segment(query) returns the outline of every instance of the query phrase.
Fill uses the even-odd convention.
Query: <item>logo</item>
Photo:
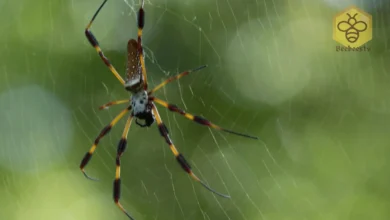
[[[336,15],[333,20],[333,39],[345,47],[337,46],[336,51],[363,51],[369,50],[364,44],[372,40],[372,16],[366,12],[360,9],[355,6],[353,6],[346,9],[342,12]]]

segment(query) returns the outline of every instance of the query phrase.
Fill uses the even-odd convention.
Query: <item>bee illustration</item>
[[[345,32],[345,36],[348,42],[353,43],[355,43],[359,38],[360,34],[358,33],[363,32],[367,29],[367,23],[363,21],[357,21],[356,17],[357,13],[355,13],[352,17],[348,12],[347,14],[349,17],[347,21],[342,21],[337,24],[338,31]]]

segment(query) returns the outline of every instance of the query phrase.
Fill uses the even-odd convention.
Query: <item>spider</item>
[[[134,117],[137,125],[141,127],[149,127],[156,121],[160,135],[163,137],[180,165],[195,181],[199,183],[208,190],[222,197],[230,198],[230,196],[217,192],[206,184],[195,175],[185,157],[178,151],[170,138],[169,133],[160,116],[155,104],[156,103],[174,112],[178,113],[188,119],[200,124],[214,129],[249,138],[258,139],[257,137],[252,136],[225,129],[213,123],[202,117],[190,114],[181,109],[177,106],[155,97],[153,93],[160,89],[170,82],[177,80],[193,72],[203,69],[206,65],[190,70],[183,72],[164,81],[151,90],[148,90],[147,74],[145,64],[142,43],[142,33],[145,21],[144,0],[142,1],[137,18],[138,27],[137,40],[133,39],[129,40],[127,46],[127,61],[126,76],[125,80],[120,76],[115,68],[104,54],[97,41],[90,29],[94,20],[107,1],[108,0],[104,0],[88,24],[85,30],[85,34],[89,42],[96,50],[102,60],[109,69],[131,95],[130,99],[114,101],[107,103],[98,109],[104,109],[117,104],[130,103],[127,108],[123,110],[106,126],[102,130],[95,140],[92,146],[83,158],[80,164],[80,168],[85,177],[92,180],[98,180],[88,176],[84,169],[87,165],[96,149],[99,142],[112,128],[118,121],[126,115],[129,115],[121,138],[118,144],[116,158],[116,166],[115,179],[113,183],[113,198],[115,203],[128,218],[135,220],[124,208],[120,202],[120,192],[121,186],[120,171],[121,167],[120,162],[121,157],[125,150],[127,145],[127,138],[131,123]],[[145,122],[141,124],[138,120]]]

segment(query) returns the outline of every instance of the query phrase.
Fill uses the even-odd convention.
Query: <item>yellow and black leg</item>
[[[143,77],[144,85],[144,90],[147,90],[148,86],[147,77],[146,67],[145,66],[144,53],[142,45],[142,34],[145,22],[145,12],[143,8],[144,6],[144,0],[142,0],[141,6],[138,12],[138,16],[137,20],[138,24],[138,33],[137,31],[138,39],[137,41],[138,45],[138,51],[141,64],[141,69]]]
[[[210,187],[197,177],[193,172],[189,164],[186,160],[184,156],[180,153],[178,151],[171,140],[169,136],[167,127],[164,124],[155,105],[153,105],[152,110],[154,115],[155,115],[159,131],[161,135],[169,146],[177,161],[180,164],[184,171],[188,173],[195,181],[199,183],[207,189],[215,194],[225,198],[230,198],[230,196],[220,193],[216,191]]]
[[[109,102],[99,107],[100,110],[107,109],[111,106],[114,105],[126,103],[130,102],[130,100],[128,99],[124,100],[120,100]]]
[[[161,105],[166,108],[173,112],[179,113],[188,119],[193,121],[199,124],[218,130],[226,132],[240,136],[253,139],[258,139],[258,137],[253,136],[236,132],[234,131],[223,128],[213,123],[202,117],[194,115],[187,113],[186,112],[175,105],[174,104],[170,104],[162,100],[155,97],[149,97],[150,100]]]
[[[131,108],[131,106],[129,106],[114,118],[110,123],[110,124],[103,128],[99,135],[98,136],[95,140],[94,143],[90,149],[85,155],[82,160],[80,164],[80,168],[84,175],[89,179],[94,180],[98,180],[93,178],[92,178],[87,175],[84,169],[86,165],[87,165],[96,149],[99,142],[112,128]]]
[[[91,27],[93,22],[97,16],[100,11],[103,7],[107,1],[108,0],[104,0],[103,2],[95,13],[91,20],[88,24],[85,30],[85,34],[87,38],[90,43],[96,50],[99,55],[105,64],[120,82],[121,82],[124,86],[125,82],[121,76],[119,74],[115,68],[111,63],[107,57],[106,57],[101,49],[97,40],[93,34],[90,30]]]
[[[179,74],[174,76],[167,79],[151,90],[147,93],[150,95],[163,87],[167,84],[175,80],[177,80],[183,77],[184,76],[188,75],[190,73],[201,70],[202,69],[207,67],[207,65],[203,65],[203,66],[198,67],[194,69],[185,71],[186,72],[179,73]]]
[[[115,179],[113,185],[113,198],[115,203],[121,210],[123,212],[131,219],[134,220],[134,219],[123,207],[119,201],[120,200],[121,186],[120,172],[121,170],[120,159],[126,148],[127,144],[127,138],[130,127],[133,118],[132,114],[128,119],[125,126],[121,139],[118,144],[116,160],[116,166]]]

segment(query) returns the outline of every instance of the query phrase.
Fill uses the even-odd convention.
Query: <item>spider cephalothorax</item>
[[[126,80],[122,78],[104,54],[100,47],[98,42],[90,30],[92,24],[98,13],[103,7],[107,0],[105,0],[96,12],[90,22],[87,26],[85,32],[86,36],[90,43],[96,50],[101,58],[115,76],[131,95],[130,99],[121,100],[110,102],[100,107],[101,110],[113,105],[131,102],[128,106],[117,115],[108,125],[103,128],[90,149],[83,158],[80,164],[80,169],[87,178],[92,179],[86,173],[84,169],[92,157],[100,141],[123,116],[129,115],[121,139],[118,144],[116,159],[116,165],[115,178],[113,186],[113,198],[115,203],[130,219],[134,219],[123,207],[120,202],[121,177],[120,172],[121,169],[120,160],[127,146],[127,137],[133,118],[136,117],[136,124],[142,127],[149,127],[156,121],[160,134],[165,140],[177,161],[186,173],[203,186],[210,191],[222,197],[229,198],[229,196],[220,193],[211,188],[195,175],[186,159],[177,149],[170,138],[168,129],[163,122],[156,107],[155,103],[161,105],[171,111],[179,114],[190,120],[202,125],[218,130],[245,137],[257,139],[257,137],[235,132],[221,127],[213,123],[202,117],[190,114],[181,109],[177,106],[166,102],[152,95],[153,93],[160,89],[170,82],[178,79],[192,72],[205,68],[207,66],[203,66],[183,72],[164,81],[148,92],[147,76],[142,46],[142,30],[144,26],[144,0],[138,12],[138,35],[137,40],[132,39],[128,41],[127,49],[128,53],[127,59]],[[145,124],[140,124],[137,119],[143,120]]]
[[[155,120],[154,115],[152,111],[152,107],[153,105],[152,101],[148,99],[147,91],[143,90],[139,91],[141,92],[136,93],[131,96],[131,105],[133,110],[133,114],[136,119],[136,124],[142,127],[149,127],[153,124]],[[143,124],[139,123],[137,119],[143,120],[146,122]]]

